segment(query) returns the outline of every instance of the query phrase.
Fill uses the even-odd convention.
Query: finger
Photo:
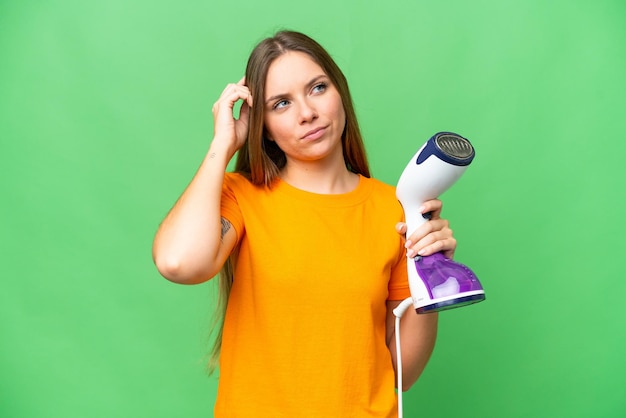
[[[235,103],[240,100],[244,100],[250,107],[252,103],[252,98],[250,93],[246,86],[239,86],[232,84],[224,90],[224,91],[218,100],[213,107],[213,114],[218,113],[222,109],[228,109],[231,111],[235,108]]]
[[[250,110],[250,106],[248,102],[247,101],[242,104],[242,105],[240,109],[239,116],[238,120],[247,122],[249,117]]]
[[[425,214],[430,214],[430,219],[439,219],[442,208],[442,201],[438,199],[433,199],[424,202],[420,208],[420,213]]]
[[[449,226],[449,220],[439,218],[437,219],[426,222],[421,225],[407,237],[407,247],[414,244],[418,242],[428,235],[437,231],[447,230],[451,236],[452,235],[452,231]]]
[[[434,254],[438,252],[443,252],[446,257],[451,258],[453,255],[456,248],[456,240],[452,237],[444,239],[438,239],[430,244],[418,249],[418,250],[411,249],[407,251],[407,256],[412,257],[416,255],[423,256],[428,256]]]
[[[245,77],[235,83],[231,83],[227,84],[223,90],[220,96],[220,100],[226,97],[230,97],[233,93],[238,92],[243,95],[250,95],[250,90],[245,84]]]
[[[409,237],[405,243],[405,248],[407,248],[407,255],[410,257],[416,255],[428,255],[441,250],[434,247],[430,247],[438,241],[446,241],[442,249],[447,250],[454,249],[454,247],[450,248],[450,245],[455,246],[455,241],[448,241],[451,237],[453,240],[453,231],[449,228],[447,220],[439,219],[441,220],[430,221],[421,226]]]
[[[410,247],[418,252],[422,249],[428,246],[432,245],[438,241],[445,241],[453,237],[452,231],[448,229],[436,231],[430,233],[419,240],[415,242],[416,243]]]
[[[426,256],[431,255],[437,252],[443,252],[451,258],[456,248],[456,239],[452,236],[442,231],[440,231],[428,235],[414,245],[407,249],[407,256],[412,257],[419,255],[422,256]]]
[[[444,253],[448,258],[452,258],[452,256],[456,247],[456,240],[453,238],[449,238],[444,240],[438,240],[429,245],[426,246],[417,251],[416,254],[424,257],[440,252]]]
[[[248,106],[252,107],[253,103],[253,100],[252,95],[247,85],[246,84],[246,77],[244,76],[237,84],[237,85],[245,87],[248,94],[248,96],[246,100],[248,104]]]
[[[407,224],[403,222],[398,222],[395,227],[397,232],[402,235],[405,235],[407,231]]]
[[[233,105],[239,100],[243,100],[250,108],[253,104],[253,99],[250,91],[248,87],[244,85],[237,84],[235,85],[232,93],[234,95],[231,97],[236,97],[236,100],[234,100]]]
[[[247,137],[249,121],[249,107],[246,101],[241,106],[238,119],[235,123],[236,134],[239,139],[243,140]]]
[[[237,84],[233,83],[228,83],[223,90],[220,96],[220,99],[226,96],[231,94],[237,88]]]

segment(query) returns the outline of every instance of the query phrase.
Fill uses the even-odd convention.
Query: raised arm
[[[204,282],[217,274],[234,247],[236,240],[236,234],[227,220],[221,218],[220,211],[221,191],[227,165],[235,153],[244,143],[247,137],[249,108],[252,104],[252,98],[243,78],[236,84],[229,84],[213,107],[214,127],[214,136],[207,154],[192,180],[158,228],[153,244],[153,258],[159,272],[167,279],[177,283],[192,284]],[[238,120],[233,117],[234,105],[238,100],[243,100]]]

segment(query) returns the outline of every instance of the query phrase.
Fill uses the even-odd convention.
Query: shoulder
[[[371,189],[373,193],[382,196],[386,196],[397,200],[396,195],[396,187],[388,184],[378,179],[374,178],[370,178],[362,177],[362,181],[364,181]]]
[[[222,190],[223,196],[229,196],[237,201],[241,204],[248,202],[252,205],[260,199],[274,198],[275,193],[273,193],[274,190],[263,185],[254,185],[245,174],[234,172],[226,172],[224,177]]]
[[[367,178],[363,177],[362,180],[367,186],[370,191],[368,200],[382,211],[389,212],[394,217],[402,214],[402,207],[396,196],[396,187],[374,178]]]
[[[250,192],[259,188],[252,184],[250,180],[244,175],[240,173],[236,172],[226,172],[224,179],[224,188],[228,189],[234,192]]]
[[[226,172],[225,175],[224,179],[224,183],[234,185],[238,185],[242,184],[249,183],[249,180],[241,174],[236,172]]]

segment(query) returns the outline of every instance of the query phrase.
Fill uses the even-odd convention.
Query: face
[[[265,127],[269,139],[274,141],[286,155],[288,164],[294,161],[319,161],[331,158],[343,162],[341,138],[345,125],[345,113],[339,93],[321,67],[305,53],[290,51],[277,58],[269,67],[265,85],[264,118]]]

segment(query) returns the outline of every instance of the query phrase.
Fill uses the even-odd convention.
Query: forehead
[[[290,90],[307,85],[312,79],[321,75],[326,75],[323,69],[306,53],[294,51],[288,51],[273,61],[268,69],[265,88],[266,96],[272,96],[276,94],[288,93]]]

